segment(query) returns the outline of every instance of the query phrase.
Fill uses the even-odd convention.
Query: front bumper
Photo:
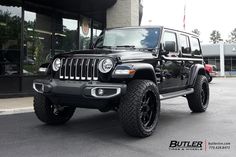
[[[101,109],[117,105],[119,102],[120,96],[126,93],[126,88],[127,88],[126,84],[118,83],[104,83],[97,81],[63,81],[56,79],[49,79],[51,80],[43,79],[36,79],[38,80],[34,80],[33,85],[34,90],[39,93],[43,94],[45,96],[54,104],[65,106],[71,106],[84,108],[88,108]],[[103,91],[102,93],[100,89],[104,90]]]
[[[121,95],[125,94],[127,88],[126,84],[118,83],[104,83],[97,81],[63,81],[56,79],[52,79],[48,80],[44,79],[36,79],[38,80],[34,80],[33,85],[34,90],[39,93],[50,96],[51,95],[61,95],[68,96],[66,95],[75,96],[86,98],[101,99],[108,99],[118,97]]]

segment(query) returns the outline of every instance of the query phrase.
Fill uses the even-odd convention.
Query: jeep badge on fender
[[[95,43],[92,49],[74,51],[54,56],[50,63],[44,64],[39,68],[47,75],[45,79],[40,79],[34,80],[33,87],[36,92],[34,98],[34,107],[35,113],[40,120],[48,124],[62,124],[68,121],[72,116],[77,107],[98,109],[102,112],[106,112],[112,110],[117,111],[123,128],[125,132],[132,136],[142,137],[146,137],[151,135],[159,123],[160,111],[160,101],[180,96],[184,96],[187,98],[189,107],[192,112],[202,112],[206,111],[209,101],[209,87],[204,68],[201,47],[198,37],[194,34],[180,31],[159,26],[152,26],[148,27],[128,27],[108,29],[103,31]]]

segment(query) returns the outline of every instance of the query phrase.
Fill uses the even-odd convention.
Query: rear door
[[[181,78],[182,82],[181,80],[181,86],[184,87],[187,85],[187,81],[189,77],[190,69],[193,64],[193,61],[187,59],[193,58],[192,57],[190,45],[190,39],[188,35],[184,34],[180,33],[182,34],[179,34],[179,42],[181,55],[180,59],[182,60]]]
[[[181,56],[183,63],[182,67],[182,71],[181,73],[183,81],[182,82],[182,86],[187,86],[187,82],[190,76],[189,77],[191,69],[195,64],[202,64],[203,60],[202,59],[202,53],[200,45],[200,42],[198,38],[194,36],[190,35],[188,35],[180,34],[179,36],[181,48],[182,55]]]

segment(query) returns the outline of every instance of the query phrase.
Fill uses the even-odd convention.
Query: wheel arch
[[[154,82],[156,85],[157,83],[157,82],[154,70],[150,69],[141,69],[137,70],[137,71],[134,76],[133,79],[141,79],[150,80]]]
[[[132,80],[133,79],[141,79],[150,80],[157,84],[157,81],[154,69],[152,65],[147,63],[128,63],[126,64],[122,64],[117,66],[112,75],[113,78],[127,78]],[[134,74],[122,75],[118,75],[114,73],[116,69],[117,71],[118,69],[121,70],[135,70],[135,72]]]
[[[200,64],[196,64],[192,66],[190,70],[189,76],[188,83],[189,86],[193,87],[196,81],[198,75],[202,75],[206,76],[206,72],[204,68],[204,65]]]

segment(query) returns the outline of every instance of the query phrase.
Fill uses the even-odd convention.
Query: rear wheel
[[[121,98],[121,102],[118,111],[120,120],[122,124],[124,131],[128,134],[132,136],[141,137],[146,137],[151,135],[155,129],[159,121],[160,109],[160,102],[158,89],[156,85],[156,84],[151,81],[147,80],[135,80],[131,82],[128,85],[127,93]]]
[[[53,104],[48,98],[41,94],[37,93],[36,93],[34,97],[34,107],[35,113],[39,120],[40,120],[45,123],[50,124],[63,124],[65,123],[72,117],[75,110],[75,107],[66,107]]]
[[[207,107],[208,107],[209,99],[209,86],[207,78],[203,75],[198,75],[194,86],[194,93],[187,95],[187,98],[189,106],[193,113],[194,112],[202,112],[206,111]]]
[[[208,73],[206,74],[207,76],[205,77],[207,77],[209,84],[212,80],[212,76]]]

